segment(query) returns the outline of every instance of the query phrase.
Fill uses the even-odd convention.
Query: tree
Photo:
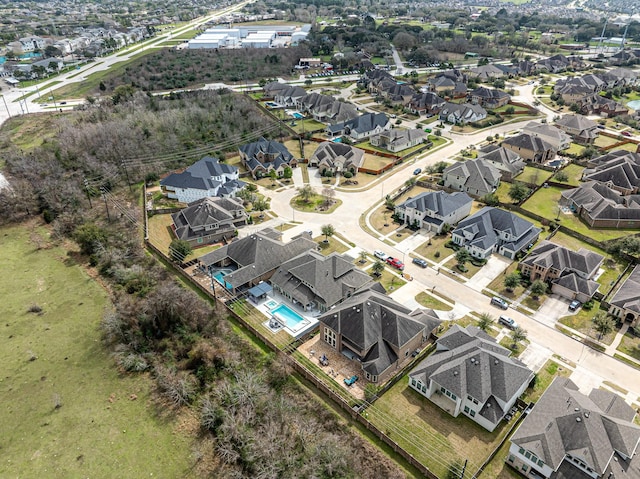
[[[326,243],[328,242],[328,238],[334,235],[335,233],[335,229],[332,224],[327,224],[322,226],[321,231],[325,238],[324,242]]]
[[[494,319],[490,314],[486,313],[482,313],[479,318],[477,327],[486,332],[494,321]]]
[[[526,340],[528,334],[527,331],[522,328],[523,327],[518,326],[518,327],[511,331],[510,336],[512,343],[512,349],[514,349],[518,342],[520,342]]]
[[[306,185],[297,189],[298,194],[302,201],[306,203],[309,203],[312,197],[316,194],[314,188],[310,185]]]
[[[288,166],[283,169],[283,178],[287,179],[291,179],[293,175],[293,171],[291,167]]]
[[[269,170],[268,175],[271,179],[271,180],[275,182],[276,178],[277,178],[277,174],[275,170],[274,169],[270,169],[272,170]]]
[[[482,200],[486,205],[491,206],[498,206],[499,204],[499,197],[494,193],[489,193],[481,198],[481,202]]]
[[[304,83],[305,83],[306,86],[311,86],[313,82],[311,79],[306,79]]]
[[[325,187],[322,191],[322,194],[324,198],[324,202],[326,207],[328,207],[333,203],[333,199],[335,196],[335,190],[329,187]]]
[[[568,181],[568,175],[563,171],[558,171],[555,175],[555,179],[560,182],[564,182]]]
[[[175,239],[171,243],[169,249],[169,255],[174,261],[182,263],[188,255],[192,253],[192,248],[188,241]]]
[[[513,201],[515,203],[519,203],[525,199],[529,194],[530,190],[527,187],[520,183],[513,183],[509,190],[508,195]]]
[[[252,202],[252,206],[253,210],[261,212],[269,209],[269,202],[266,198],[262,197],[261,198],[257,198]]]
[[[390,210],[394,210],[395,208],[395,203],[393,199],[388,195],[386,195],[385,200],[385,207]]]
[[[604,311],[599,311],[592,319],[592,323],[595,330],[599,333],[598,340],[603,339],[601,338],[609,333],[614,329],[615,324],[612,318]]]
[[[471,255],[470,254],[465,248],[461,248],[456,252],[455,256],[458,266],[462,266],[471,259]]]
[[[367,251],[363,250],[359,252],[359,261],[360,263],[364,263],[367,261],[368,257]]]
[[[62,56],[62,51],[58,48],[52,45],[50,45],[45,48],[44,53],[45,58],[55,57],[59,57]]]
[[[446,479],[459,479],[461,478],[463,474],[464,468],[463,464],[458,461],[454,461],[454,462],[450,464],[447,472]]]
[[[82,253],[90,255],[94,253],[101,245],[105,247],[107,238],[107,231],[103,229],[94,223],[85,223],[75,229],[73,236],[74,240],[77,242],[81,249]]]
[[[371,268],[375,276],[380,276],[384,270],[385,266],[383,262],[378,259],[373,263],[372,268]]]
[[[503,283],[508,292],[513,292],[514,289],[519,286],[521,281],[521,277],[519,273],[518,272],[515,272],[508,274],[505,278]]]
[[[533,296],[533,298],[537,300],[540,296],[546,293],[547,289],[547,285],[544,281],[540,280],[535,280],[532,284],[530,289]]]

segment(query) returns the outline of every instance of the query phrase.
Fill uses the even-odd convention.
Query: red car
[[[404,268],[404,263],[398,259],[391,257],[390,257],[386,259],[386,262],[390,265],[402,271]]]
[[[631,137],[632,136],[630,132],[626,131],[621,132],[622,135],[627,137]]]

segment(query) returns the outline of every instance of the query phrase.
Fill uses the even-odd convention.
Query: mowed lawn
[[[468,471],[474,473],[499,443],[501,438],[507,431],[507,423],[502,422],[492,434],[463,415],[454,418],[414,390],[409,387],[406,375],[370,407],[365,411],[369,420],[401,445],[412,455],[428,467],[438,477],[446,478],[449,465],[456,460],[463,462],[468,459]]]
[[[38,234],[45,242],[48,238],[47,230],[39,228],[32,232],[28,226],[3,227],[0,255],[0,289],[5,292],[0,307],[3,335],[0,345],[0,392],[2,433],[0,437],[0,477],[165,477],[187,477],[192,464],[189,440],[177,432],[167,410],[158,415],[149,393],[152,384],[146,375],[119,375],[111,356],[101,342],[99,323],[109,302],[105,291],[66,255],[66,251],[60,248],[38,250],[30,240],[30,234]],[[43,309],[42,314],[29,313],[28,309],[36,303]]]

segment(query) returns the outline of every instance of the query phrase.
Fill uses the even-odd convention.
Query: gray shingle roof
[[[421,193],[415,197],[407,200],[400,205],[401,208],[412,208],[423,213],[429,211],[439,216],[445,217],[461,208],[466,206],[473,202],[472,198],[463,192],[447,193],[443,191],[438,191],[434,192],[425,192]]]
[[[205,230],[205,226],[216,225],[221,225],[218,227],[234,229],[233,221],[236,218],[245,216],[245,211],[241,200],[234,198],[210,198],[208,197],[189,204],[189,206],[172,215],[176,235],[179,239],[188,240],[201,236],[212,234],[216,230]]]
[[[357,117],[338,124],[331,125],[332,128],[337,128],[342,130],[347,128],[360,134],[366,133],[372,131],[377,127],[384,128],[389,123],[389,119],[385,113],[366,113]]]
[[[533,151],[534,152],[545,152],[554,149],[552,145],[540,138],[531,134],[521,133],[521,134],[511,137],[505,139],[502,144]]]
[[[640,154],[620,151],[616,151],[595,159],[591,164],[596,167],[585,170],[583,174],[583,180],[588,181],[592,180],[604,183],[610,183],[623,189],[637,192],[640,188]]]
[[[304,237],[300,236],[286,244],[273,238],[271,234],[260,231],[252,235],[235,241],[201,257],[198,261],[207,268],[227,258],[237,265],[237,270],[225,276],[225,281],[229,283],[235,288],[239,287],[275,269],[288,260],[302,253],[316,248],[317,244],[313,241]]]
[[[610,300],[610,304],[622,308],[639,313],[640,313],[640,265],[636,265],[629,277],[624,282]]]
[[[443,176],[445,179],[449,176],[459,176],[466,180],[462,183],[466,189],[472,189],[478,191],[479,196],[493,192],[497,183],[502,175],[499,169],[488,161],[481,158],[461,162],[455,163],[447,167],[443,172]]]
[[[298,292],[302,292],[302,296],[310,302],[314,300],[317,295],[328,308],[342,300],[348,295],[373,282],[368,274],[354,266],[350,258],[335,253],[325,256],[315,251],[308,251],[284,263],[276,271],[270,280],[273,285],[278,287],[295,297]]]
[[[392,364],[398,359],[391,346],[398,350],[405,346],[407,342],[419,334],[429,335],[441,322],[432,310],[422,310],[412,311],[381,293],[371,290],[367,290],[353,296],[320,317],[319,321],[327,325],[360,350],[365,352],[362,362],[363,369],[371,374],[380,375]]]
[[[576,272],[581,273],[588,278],[591,278],[597,271],[604,258],[603,256],[584,248],[574,251],[549,241],[542,241],[536,248],[532,250],[522,263],[530,266],[539,265],[546,269],[552,267],[562,272]]]
[[[582,395],[574,383],[567,378],[558,377],[551,384],[511,438],[511,442],[535,454],[554,470],[558,469],[566,455],[578,456],[602,478],[616,451],[631,457],[635,451],[640,440],[640,428],[627,419],[633,410],[622,415],[616,415],[631,408],[617,404],[606,413],[598,406],[607,402],[603,396],[615,394],[604,391],[593,397]]]
[[[615,191],[604,184],[594,181],[582,183],[579,187],[563,191],[561,194],[565,203],[570,202],[582,208],[595,220],[614,220],[625,221],[640,220],[640,196],[636,195],[621,196]]]
[[[497,168],[507,171],[513,175],[522,171],[526,165],[525,161],[515,152],[509,149],[493,144],[485,146],[478,151],[478,157],[490,161],[495,164]]]
[[[425,359],[408,375],[412,378],[420,379],[426,385],[431,380],[460,397],[469,395],[483,403],[490,401],[492,397],[499,399],[503,403],[508,402],[524,384],[529,384],[534,373],[518,360],[509,357],[510,351],[497,344],[493,338],[473,327],[469,329],[455,325],[438,340],[436,352]],[[495,415],[486,410],[487,420],[493,417],[494,423],[507,412],[502,410],[500,415]],[[494,407],[501,410],[497,402],[493,401]]]
[[[212,180],[212,177],[217,176],[229,175],[237,173],[238,168],[224,163],[220,163],[218,159],[208,156],[206,156],[189,167],[183,173],[173,173],[160,181],[160,185],[178,188],[210,189],[220,185],[220,182]]]

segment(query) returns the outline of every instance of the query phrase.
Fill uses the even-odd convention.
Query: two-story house
[[[361,141],[375,134],[391,129],[391,123],[388,116],[384,113],[366,113],[355,118],[342,122],[329,125],[326,129],[327,135],[331,137],[344,136],[350,137],[354,141]]]
[[[239,152],[242,163],[245,167],[252,175],[254,179],[267,176],[271,170],[274,170],[278,176],[282,176],[286,167],[293,168],[297,166],[297,161],[284,145],[279,142],[261,137],[258,141],[244,145],[239,148]]]
[[[554,159],[556,155],[557,151],[552,145],[540,137],[525,133],[506,138],[500,145],[505,148],[509,149],[521,156],[524,160],[536,163],[543,164]]]
[[[581,144],[593,144],[599,133],[598,124],[582,115],[576,114],[569,114],[563,116],[556,121],[555,125],[564,131],[575,140],[574,141]]]
[[[396,129],[386,130],[378,134],[371,135],[370,141],[371,145],[380,147],[395,153],[418,145],[424,142],[427,137],[427,133],[417,127],[413,129]]]
[[[364,151],[355,147],[341,143],[327,141],[322,143],[309,158],[309,167],[317,167],[322,176],[328,171],[333,175],[338,174],[342,174],[348,170],[354,176],[358,171],[364,161]]]
[[[170,197],[184,203],[191,203],[202,198],[215,196],[226,197],[234,196],[237,191],[244,187],[245,183],[239,180],[239,171],[237,167],[219,162],[217,158],[206,156],[189,167],[181,173],[172,173],[160,181],[161,188]]]
[[[541,230],[528,221],[508,211],[487,206],[473,215],[461,221],[452,233],[452,241],[466,249],[474,257],[487,259],[494,251],[510,259],[515,259],[516,255],[537,241]]]
[[[472,198],[463,192],[447,193],[443,191],[437,191],[433,192],[424,192],[412,198],[395,207],[395,212],[398,218],[405,224],[411,226],[415,226],[437,234],[441,233],[444,225],[447,224],[451,226],[455,225],[461,220],[469,215],[473,202]]]
[[[495,144],[490,144],[483,147],[478,150],[478,158],[487,161],[497,168],[502,173],[501,178],[506,180],[514,178],[523,172],[526,164],[522,159],[519,154],[511,150]]]
[[[439,114],[439,118],[441,121],[445,121],[449,123],[463,125],[469,123],[476,122],[485,119],[487,116],[487,112],[482,106],[465,103],[466,104],[446,103],[442,108]]]
[[[472,160],[468,160],[464,162],[458,162],[446,167],[443,173],[443,179],[445,187],[464,192],[476,197],[481,197],[496,191],[501,179],[501,171],[490,162],[480,158]]]
[[[513,406],[518,398],[526,389],[534,377],[534,373],[518,360],[510,357],[511,352],[498,344],[493,338],[475,326],[462,327],[454,325],[437,340],[435,352],[422,361],[409,375],[409,386],[454,417],[463,414],[489,431],[493,431]]]

